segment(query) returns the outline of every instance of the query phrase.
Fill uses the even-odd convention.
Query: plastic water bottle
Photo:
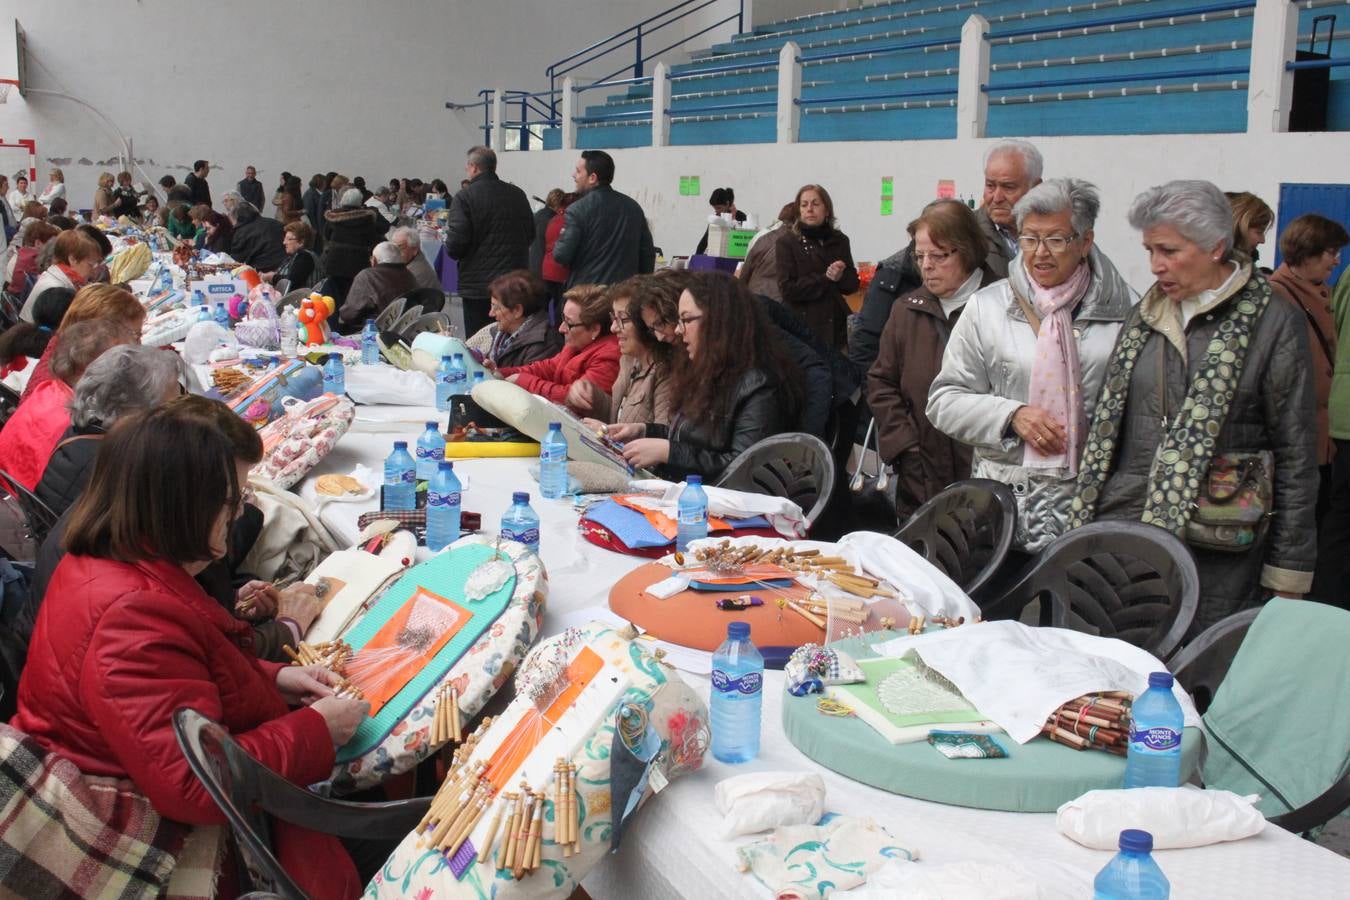
[[[686,484],[678,499],[678,515],[676,549],[681,552],[687,551],[689,542],[708,537],[708,503],[706,494],[703,489],[701,475],[691,474],[686,477]]]
[[[542,497],[550,499],[556,499],[566,494],[568,485],[567,456],[567,443],[561,432],[561,422],[550,422],[549,431],[540,445],[540,485]]]
[[[199,289],[193,291],[193,305],[205,309],[209,306],[206,295]]]
[[[395,441],[393,452],[386,458],[384,466],[384,479],[383,508],[387,510],[414,510],[416,503],[415,467],[413,458],[408,451],[406,441]]]
[[[231,322],[229,314],[223,302],[217,302],[215,305],[214,320],[224,328],[229,329]]]
[[[523,544],[529,549],[538,553],[540,537],[539,530],[539,518],[530,505],[528,492],[513,492],[513,506],[502,517],[499,534],[503,540],[513,540]]]
[[[323,364],[323,385],[325,392],[340,396],[345,395],[345,367],[341,353],[329,353],[327,361]]]
[[[431,480],[428,491],[426,513],[427,517],[426,546],[433,551],[437,551],[459,538],[461,519],[461,484],[454,472],[452,462],[441,460]]]
[[[1097,875],[1094,881],[1094,900],[1167,900],[1170,893],[1170,884],[1151,855],[1153,839],[1149,832],[1135,829],[1122,830],[1119,839],[1119,851]]]
[[[294,357],[298,355],[298,321],[293,311],[288,308],[280,316],[278,325],[281,353],[287,357]]]
[[[477,385],[482,383],[486,380],[484,371],[478,371],[474,372],[472,380],[472,387],[476,387]]]
[[[727,625],[727,638],[714,653],[712,664],[710,710],[713,755],[722,762],[731,763],[749,762],[757,756],[759,748],[764,660],[750,640],[749,622],[735,621]]]
[[[439,464],[445,457],[446,442],[439,430],[439,423],[429,420],[423,433],[417,441],[415,450],[416,460],[416,476],[419,481],[430,481],[436,474]]]
[[[1150,672],[1148,689],[1133,702],[1124,787],[1129,788],[1154,786],[1177,787],[1179,783],[1181,756],[1181,744],[1184,722],[1182,710],[1172,691],[1173,677],[1169,672]]]
[[[439,411],[448,412],[451,408],[450,398],[454,392],[451,377],[452,358],[448,355],[441,356],[441,361],[436,371],[435,378],[435,386],[436,406]]]
[[[378,329],[373,319],[367,319],[361,334],[361,364],[366,365],[378,365],[380,361],[380,350],[378,338]]]
[[[462,353],[454,353],[451,362],[449,371],[451,386],[451,395],[464,394],[468,389],[467,376],[467,370]]]

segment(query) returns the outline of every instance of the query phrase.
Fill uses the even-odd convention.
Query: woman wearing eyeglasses
[[[721,273],[702,273],[690,276],[679,299],[676,331],[684,352],[676,352],[673,385],[674,409],[669,427],[655,423],[610,425],[608,435],[626,443],[623,456],[633,466],[653,469],[661,477],[677,480],[695,472],[711,484],[734,458],[761,439],[790,430],[793,412],[801,408],[803,393],[798,368],[775,339],[767,317],[739,280]]]
[[[612,388],[619,373],[620,350],[617,338],[610,332],[611,312],[606,287],[602,285],[579,285],[564,293],[563,318],[558,330],[565,337],[562,349],[554,356],[523,366],[494,368],[502,376],[531,392],[556,403],[564,403],[575,383],[584,379],[606,393]]]
[[[971,449],[934,428],[925,414],[930,385],[941,367],[944,348],[971,295],[1000,278],[984,264],[988,246],[975,213],[961,201],[943,200],[930,204],[907,228],[915,243],[914,257],[923,279],[923,286],[896,299],[879,341],[879,355],[867,374],[867,398],[876,420],[882,458],[895,467],[897,478],[896,512],[902,522],[924,502],[952,482],[970,477]]]
[[[1020,251],[1009,266],[1009,277],[975,293],[955,327],[927,403],[927,415],[935,428],[973,448],[972,475],[1008,483],[1018,501],[1015,547],[1030,552],[1039,550],[1067,529],[1082,449],[1118,332],[1137,297],[1093,240],[1093,230],[1100,203],[1096,187],[1076,178],[1049,179],[1029,191],[1014,207]]]
[[[586,420],[595,429],[612,422],[668,423],[672,404],[671,362],[673,346],[658,339],[639,314],[639,298],[647,294],[667,290],[661,280],[646,276],[634,276],[609,289],[608,296],[611,306],[611,328],[621,352],[620,372],[611,392],[607,393],[588,380],[578,380],[569,390],[566,403],[569,407],[594,418]]]

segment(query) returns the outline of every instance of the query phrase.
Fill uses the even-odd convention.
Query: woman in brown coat
[[[929,388],[942,366],[943,353],[952,329],[968,299],[979,289],[999,279],[984,263],[988,248],[974,213],[959,201],[943,200],[932,203],[908,227],[924,285],[896,300],[880,339],[880,353],[867,375],[867,397],[878,427],[882,459],[895,467],[897,479],[897,512],[902,522],[927,500],[948,485],[971,475],[971,449],[934,428],[926,416]]]
[[[799,189],[796,199],[798,218],[774,246],[781,299],[802,316],[819,339],[832,348],[843,352],[846,348],[846,323],[849,309],[843,298],[859,288],[859,277],[852,258],[849,238],[837,229],[831,197],[820,185],[806,185]]]

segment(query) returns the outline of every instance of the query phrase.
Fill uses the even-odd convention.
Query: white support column
[[[1285,69],[1285,63],[1294,59],[1298,32],[1298,5],[1287,0],[1257,0],[1253,15],[1247,111],[1247,129],[1249,133],[1274,133],[1287,131],[1293,92],[1294,73]]]
[[[576,150],[576,127],[574,119],[577,96],[575,89],[575,81],[573,77],[568,76],[563,79],[561,90],[561,150]]]
[[[959,53],[957,112],[957,139],[985,138],[988,112],[988,97],[982,88],[988,81],[990,70],[990,46],[987,37],[990,23],[981,15],[971,15],[963,25]]]
[[[780,143],[796,143],[799,137],[801,112],[797,101],[800,97],[801,87],[801,66],[798,60],[800,49],[796,42],[788,41],[781,49],[779,56],[778,79],[776,141]]]
[[[654,67],[652,78],[652,147],[664,147],[669,145],[670,120],[666,113],[670,105],[670,96],[671,92],[668,65],[664,62],[660,62]]]
[[[505,152],[506,146],[506,129],[504,124],[506,120],[505,89],[500,87],[494,89],[491,105],[491,139],[490,144],[492,149],[499,153]]]

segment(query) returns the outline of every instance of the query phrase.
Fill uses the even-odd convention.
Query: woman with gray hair
[[[1066,530],[1087,425],[1121,324],[1136,298],[1110,261],[1095,245],[1093,230],[1100,203],[1095,186],[1075,178],[1056,178],[1030,189],[1014,206],[1019,250],[1009,267],[1009,277],[976,292],[952,332],[941,367],[928,396],[927,416],[938,430],[973,447],[972,477],[993,479],[1009,484],[1018,501],[1015,548],[1034,553]]]
[[[81,494],[92,470],[102,437],[117,419],[128,413],[158,405],[182,393],[182,381],[186,376],[186,366],[176,352],[140,345],[120,345],[107,350],[89,365],[76,385],[70,405],[71,424],[53,453],[34,492],[59,517]]]
[[[1142,192],[1130,208],[1129,223],[1141,232],[1156,282],[1126,320],[1110,363],[1085,448],[1071,523],[1076,527],[1095,519],[1133,518],[1166,529],[1189,543],[1199,568],[1201,598],[1193,633],[1271,594],[1300,598],[1310,587],[1316,554],[1315,523],[1317,425],[1307,330],[1301,310],[1274,297],[1270,284],[1246,255],[1232,248],[1233,217],[1226,195],[1207,181],[1174,181]]]

